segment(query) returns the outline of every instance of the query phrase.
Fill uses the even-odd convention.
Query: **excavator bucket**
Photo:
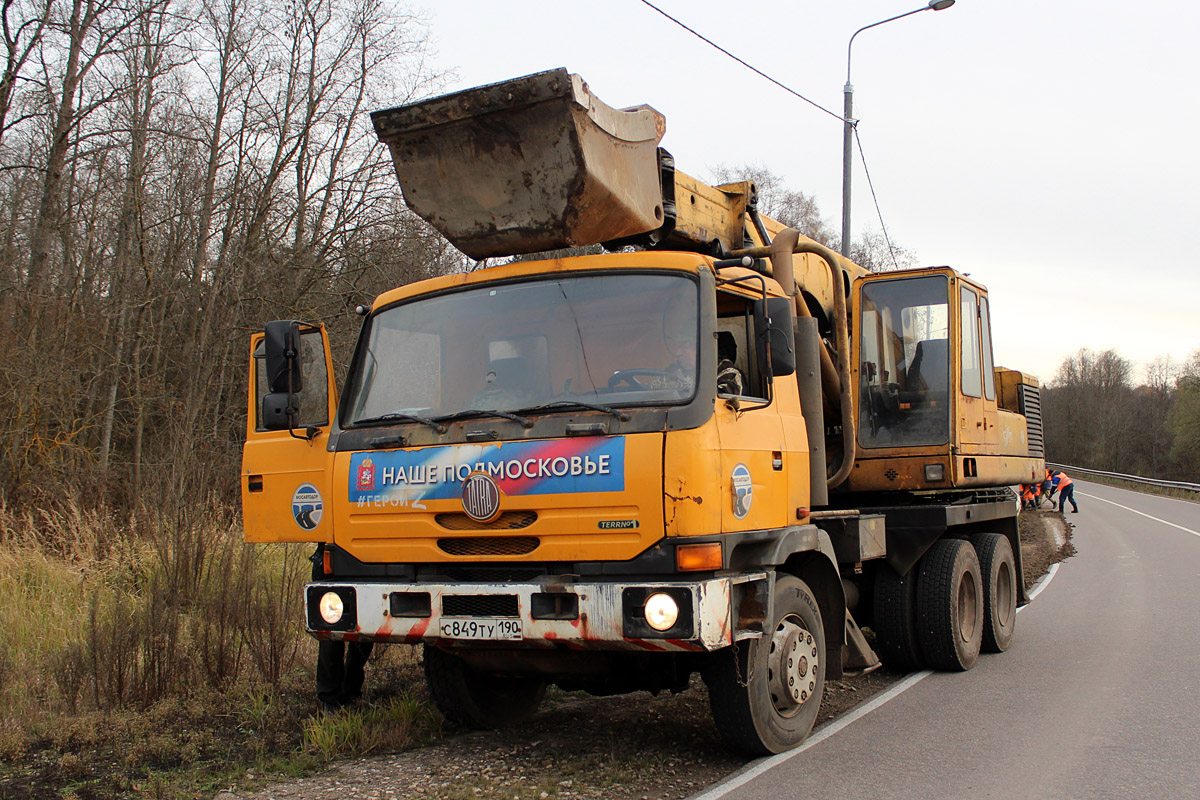
[[[617,111],[595,98],[582,78],[561,68],[382,111],[371,114],[377,137],[389,147],[406,203],[466,255],[476,259],[600,243],[657,230],[664,224],[657,146],[665,131],[665,118],[647,105]]]

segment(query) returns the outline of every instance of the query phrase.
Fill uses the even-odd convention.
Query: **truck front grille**
[[[508,530],[524,528],[530,526],[537,520],[538,516],[535,511],[510,511],[500,514],[498,518],[490,522],[481,522],[473,519],[465,513],[440,513],[435,515],[435,522],[440,526],[448,530]]]
[[[538,537],[517,536],[515,537],[480,537],[438,538],[438,547],[447,554],[461,556],[502,556],[523,555],[533,552],[540,544]]]
[[[442,600],[442,615],[450,617],[519,617],[518,595],[443,595]]]

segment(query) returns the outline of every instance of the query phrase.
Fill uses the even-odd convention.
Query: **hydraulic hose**
[[[850,354],[844,273],[840,255],[825,246],[810,240],[800,240],[801,233],[792,227],[778,232],[770,246],[736,250],[728,254],[732,257],[749,256],[756,258],[770,258],[772,265],[772,275],[789,296],[797,296],[792,257],[795,253],[811,253],[820,256],[829,267],[834,299],[833,325],[836,345],[839,355],[836,371],[841,416],[843,449],[842,461],[837,470],[826,480],[830,489],[836,488],[850,475],[856,455],[856,429],[853,414],[853,402],[849,366]],[[826,381],[826,360],[830,357],[822,346],[822,381]],[[795,304],[799,313],[811,315],[801,297]],[[829,371],[835,369],[830,358]]]

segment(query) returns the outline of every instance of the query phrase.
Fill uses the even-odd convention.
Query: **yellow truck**
[[[381,295],[370,305],[339,397],[323,325],[293,320],[273,321],[251,339],[248,420],[242,475],[245,535],[250,542],[317,542],[321,577],[304,588],[307,630],[318,639],[422,644],[430,695],[449,719],[480,728],[517,724],[534,713],[548,684],[600,694],[685,689],[695,673],[707,683],[716,724],[730,746],[757,755],[793,748],[809,734],[828,679],[879,666],[969,670],[980,653],[1007,649],[1024,592],[1012,483],[1037,481],[1044,468],[1037,380],[992,364],[988,294],[983,285],[946,266],[873,274],[759,213],[752,182],[711,187],[678,171],[661,143],[665,120],[650,107],[615,110],[597,100],[578,76],[560,69],[374,113],[373,125],[390,150],[407,204],[476,260],[603,243],[603,254],[515,261],[402,286]]]

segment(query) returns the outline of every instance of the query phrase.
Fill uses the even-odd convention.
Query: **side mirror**
[[[767,354],[770,354],[769,369],[772,376],[785,376],[795,373],[795,349],[793,327],[792,301],[788,298],[768,298],[755,302],[754,313],[757,338],[760,345],[758,349],[761,372],[766,373],[768,369]]]
[[[286,430],[296,427],[297,408],[293,407],[289,401],[291,396],[285,392],[267,393],[262,399],[261,418],[262,426],[267,430]]]
[[[267,323],[265,327],[264,350],[268,392],[274,393],[299,393],[303,386],[300,352],[300,323],[293,320],[278,320]]]
[[[268,392],[262,399],[261,418],[262,426],[268,430],[289,430],[295,427],[298,421],[299,405],[296,395],[302,390],[303,384],[300,349],[300,326],[297,321],[279,320],[267,323],[264,330],[264,354]]]

